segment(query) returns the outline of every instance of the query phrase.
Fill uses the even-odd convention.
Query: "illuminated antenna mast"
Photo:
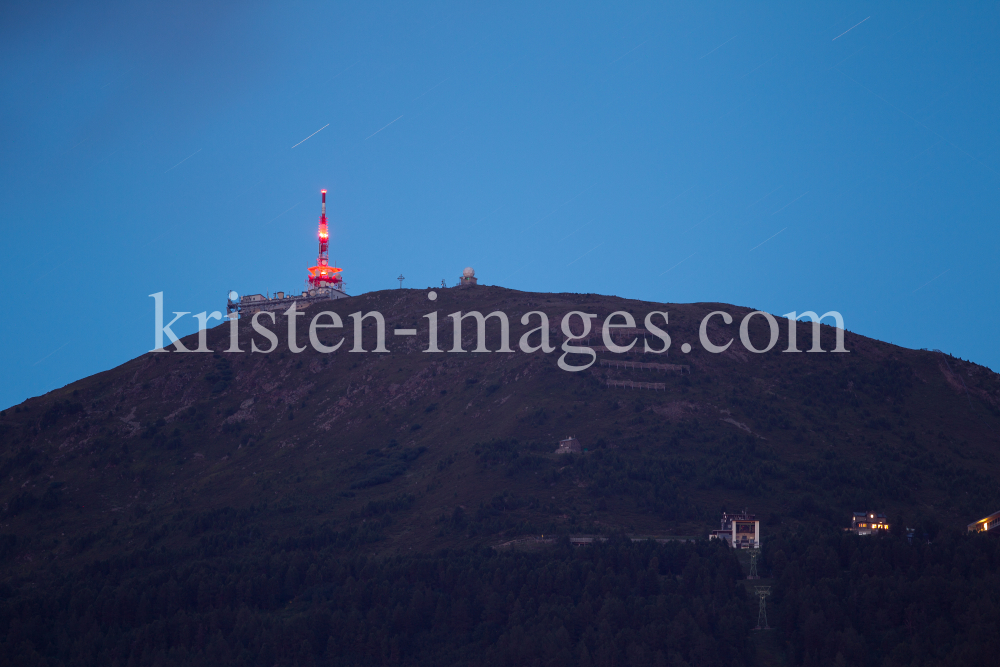
[[[329,234],[326,213],[326,198],[327,190],[321,190],[322,198],[322,211],[319,223],[319,252],[316,266],[308,268],[309,274],[307,282],[311,288],[332,287],[338,289],[342,289],[341,269],[329,266],[328,257]]]

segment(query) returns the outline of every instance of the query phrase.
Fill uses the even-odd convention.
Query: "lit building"
[[[850,528],[846,529],[859,535],[868,535],[878,530],[890,530],[890,525],[885,514],[876,512],[854,512],[852,516],[852,524]]]
[[[735,548],[760,548],[760,523],[753,514],[743,513],[730,514],[725,512],[722,514],[721,529],[710,532],[709,539],[724,539],[729,545]]]
[[[994,530],[1000,528],[1000,512],[996,512],[988,516],[973,523],[968,524],[968,531],[973,532],[982,532]]]

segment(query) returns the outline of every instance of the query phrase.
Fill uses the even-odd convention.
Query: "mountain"
[[[585,567],[558,539],[573,534],[607,535],[616,546],[594,546],[589,554],[633,552],[632,561],[591,554],[591,564],[656,592],[685,572],[732,572],[734,557],[702,541],[724,510],[747,509],[762,518],[766,563],[777,572],[768,540],[781,545],[785,561],[809,550],[795,540],[841,541],[852,511],[885,511],[895,526],[916,528],[918,542],[958,538],[967,523],[1000,509],[1000,376],[983,367],[936,351],[908,350],[846,331],[843,353],[788,353],[788,322],[779,318],[778,341],[767,353],[750,353],[740,340],[740,323],[752,309],[723,304],[657,304],[599,295],[525,293],[496,287],[439,289],[431,302],[425,290],[390,290],[313,305],[297,320],[296,353],[288,348],[286,316],[270,327],[279,342],[273,353],[224,353],[231,341],[228,322],[207,332],[208,353],[152,353],[0,412],[0,631],[21,617],[3,645],[29,664],[58,664],[90,631],[92,660],[142,664],[195,664],[208,659],[218,630],[230,661],[240,665],[230,618],[174,660],[166,647],[198,641],[147,641],[148,651],[129,648],[173,608],[169,592],[147,602],[138,624],[131,613],[92,611],[94,627],[77,626],[62,641],[40,620],[34,637],[26,630],[45,599],[86,600],[74,617],[81,624],[105,587],[123,594],[138,582],[184,596],[180,572],[211,568],[206,591],[189,593],[188,615],[216,618],[226,573],[285,553],[278,590],[268,594],[266,625],[286,605],[320,606],[324,557],[355,564],[335,577],[358,579],[365,567],[388,568],[412,584],[435,562],[463,557],[455,572],[480,572],[476,557],[533,573],[550,567]],[[599,325],[613,311],[629,311],[640,328],[650,311],[666,311],[672,345],[666,354],[596,352],[598,362],[577,373],[559,368],[562,316],[572,310],[595,314]],[[742,586],[727,585],[712,613],[732,605],[732,653],[705,653],[704,663],[750,664],[786,650],[747,639],[757,609]],[[271,664],[369,664],[376,654],[391,663],[391,645],[344,653],[317,629],[305,647],[269,648]],[[463,352],[428,353],[428,312],[438,312],[438,347],[453,349],[451,312],[505,312],[510,319],[510,353],[502,352],[497,318],[487,320],[486,353],[478,352],[474,320],[464,320]],[[382,312],[389,352],[352,352],[352,313]],[[346,341],[338,351],[322,355],[310,346],[309,322],[320,310],[339,314],[345,329],[318,334],[327,344],[343,335]],[[520,321],[531,310],[547,313],[555,352],[519,351],[520,336],[539,323]],[[735,339],[725,353],[710,354],[699,341],[699,324],[714,310],[732,315],[730,326],[716,315],[706,329],[715,344]],[[270,347],[245,316],[238,324],[241,349]],[[768,344],[768,324],[760,314],[749,319],[749,338],[759,350]],[[699,542],[635,546],[622,535],[697,538]],[[566,436],[576,436],[585,451],[574,455],[553,453]],[[799,350],[812,345],[812,325],[801,322],[795,328]],[[700,598],[692,591],[676,609],[695,618]],[[444,664],[462,663],[485,653],[456,650]],[[833,351],[837,332],[823,324],[821,347]],[[374,321],[365,320],[365,348],[375,348]],[[395,659],[405,664],[419,654],[397,644]],[[698,662],[687,643],[676,659]],[[569,654],[578,662],[582,640],[572,640]],[[585,366],[589,356],[575,353],[565,361]],[[659,571],[653,584],[642,584],[645,571]],[[698,631],[715,643],[718,627]],[[181,341],[192,350],[199,345],[195,334]],[[367,598],[356,602],[359,615],[373,603]],[[95,581],[91,598],[78,587]],[[392,335],[410,327],[417,336]],[[521,605],[519,587],[509,602]],[[605,346],[596,333],[589,344]]]

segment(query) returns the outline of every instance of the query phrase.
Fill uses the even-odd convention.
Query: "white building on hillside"
[[[730,514],[724,512],[722,516],[721,529],[713,531],[709,534],[710,539],[723,539],[731,546],[735,548],[760,548],[760,523],[753,514],[744,513]]]

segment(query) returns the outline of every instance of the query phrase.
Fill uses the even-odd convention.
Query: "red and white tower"
[[[321,190],[322,198],[322,211],[319,223],[319,253],[317,261],[317,265],[309,268],[309,276],[307,280],[310,289],[331,287],[339,290],[343,289],[342,269],[329,266],[328,259],[328,248],[329,236],[326,212],[326,190]]]

